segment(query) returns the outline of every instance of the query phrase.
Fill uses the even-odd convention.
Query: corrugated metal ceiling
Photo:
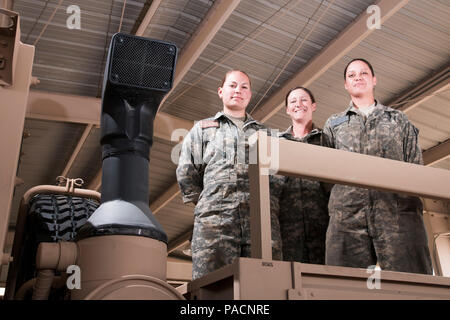
[[[111,36],[119,30],[123,1],[98,1],[78,0],[72,3],[63,3],[58,9],[54,17],[37,43],[33,71],[33,75],[39,78],[41,82],[38,89],[47,91],[92,96],[99,96],[104,68],[104,63]],[[31,0],[15,0],[14,5],[14,10],[20,13],[22,38],[22,42],[33,44],[36,40],[58,4],[58,0],[47,1]],[[130,33],[144,5],[144,0],[128,1],[121,27],[121,32]],[[80,6],[81,30],[67,28],[67,19],[71,16],[66,11],[67,7],[72,4]]]
[[[250,112],[263,96],[264,92],[271,87],[265,96],[268,96],[297,71],[312,57],[316,54],[350,22],[367,7],[368,3],[357,2],[354,6],[343,5],[343,1],[337,1],[330,8],[291,62],[286,65],[291,55],[299,45],[299,39],[308,34],[315,18],[322,15],[322,11],[326,9],[326,4],[319,1],[278,1],[277,3],[265,1],[248,1],[242,1],[184,78],[183,84],[174,90],[163,107],[165,112],[191,120],[197,120],[210,116],[221,109],[217,95],[217,89],[224,73],[231,68],[246,70],[252,79],[253,98],[248,108]],[[274,82],[277,74],[282,71],[280,77]],[[291,46],[291,52],[286,51]],[[264,103],[264,99],[259,103]]]

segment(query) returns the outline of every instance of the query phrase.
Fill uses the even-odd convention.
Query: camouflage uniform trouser
[[[237,257],[250,257],[251,253],[249,225],[249,218],[239,218],[242,216],[249,217],[249,207],[241,204],[240,208],[202,213],[200,217],[195,217],[191,247],[192,253],[192,276],[193,280],[201,277],[224,266],[232,263]],[[276,216],[272,216],[271,222],[272,232],[272,250],[273,260],[282,260],[281,243],[278,219]]]
[[[402,196],[374,191],[370,191],[369,202],[365,196],[359,197],[354,194],[351,200],[352,206],[342,206],[342,197],[331,197],[329,206],[330,222],[326,238],[326,265],[366,268],[378,262],[382,270],[428,274],[432,274],[431,258],[429,252],[427,238],[422,216],[422,204],[419,198]]]
[[[295,261],[304,263],[319,264],[325,264],[325,239],[328,223],[328,214],[326,213],[319,216],[315,215],[308,216],[307,212],[301,212],[297,217],[297,221],[290,223],[282,223],[280,220],[280,230],[282,237],[283,261]]]
[[[282,240],[283,260],[288,261],[295,261],[304,263],[321,264],[325,264],[325,241],[329,218],[327,206],[328,204],[328,196],[321,186],[320,182],[300,178],[286,177],[284,187],[284,191],[280,203],[280,211],[279,215],[280,229]]]

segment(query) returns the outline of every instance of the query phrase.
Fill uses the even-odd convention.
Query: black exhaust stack
[[[125,34],[117,33],[112,37],[104,75],[102,95],[101,134],[102,156],[102,196],[101,205],[88,220],[78,233],[78,240],[92,236],[115,235],[129,235],[149,237],[167,243],[167,237],[161,226],[154,217],[149,208],[149,155],[153,140],[153,122],[161,100],[172,87],[178,48],[173,44]]]

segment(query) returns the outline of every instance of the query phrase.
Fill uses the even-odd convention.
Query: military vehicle
[[[5,1],[5,9],[1,9],[0,50],[0,97],[3,113],[0,127],[3,147],[1,175],[2,189],[0,203],[0,240],[2,273],[5,287],[4,299],[68,300],[89,299],[161,299],[165,300],[240,299],[450,299],[450,205],[450,168],[412,165],[391,160],[283,141],[258,133],[251,145],[258,161],[250,166],[252,258],[240,258],[234,263],[191,282],[188,253],[191,231],[177,230],[157,212],[173,210],[173,218],[177,213],[177,206],[166,205],[179,195],[176,184],[162,186],[162,196],[149,200],[149,194],[157,173],[152,170],[152,152],[165,154],[164,159],[173,176],[174,164],[167,161],[172,151],[160,152],[172,129],[189,129],[192,122],[174,116],[181,107],[174,101],[184,93],[175,90],[184,76],[189,75],[188,88],[192,88],[193,76],[201,74],[192,66],[206,47],[220,51],[220,46],[211,40],[221,28],[231,34],[230,26],[223,27],[227,20],[245,17],[248,23],[254,4],[250,1],[216,1],[202,7],[199,0],[186,5],[184,9],[196,8],[202,19],[195,19],[171,1],[154,1],[141,5],[140,23],[133,32],[106,32],[109,44],[103,55],[102,76],[97,80],[97,98],[71,96],[30,89],[33,85],[52,88],[52,80],[44,76],[32,77],[51,55],[53,30],[51,14],[40,35],[34,30],[32,19],[27,16],[33,7],[25,1]],[[280,174],[300,176],[327,182],[353,185],[422,197],[425,209],[424,216],[435,275],[423,275],[380,270],[327,266],[272,260],[270,234],[268,169]],[[35,185],[20,194],[21,168],[28,167],[24,153],[29,130],[32,136],[48,130],[43,124],[39,130],[39,121],[58,121],[70,127],[74,122],[87,124],[70,159],[70,164],[58,178],[58,185]],[[361,14],[342,31],[337,41],[331,43],[287,82],[287,87],[299,82],[308,84],[318,77],[305,78],[308,72],[323,73],[332,56],[333,64],[373,30],[366,26],[367,14],[356,8]],[[434,63],[445,66],[391,101],[405,110],[409,110],[439,94],[448,104],[448,60]],[[183,17],[197,20],[199,28],[187,45],[180,50],[179,43],[147,37],[142,30],[158,26],[158,19],[176,11]],[[79,152],[90,138],[96,142],[101,170],[90,174],[89,188],[81,188],[84,179],[66,177],[75,161],[83,162]],[[450,117],[447,111],[441,111],[441,117],[423,116],[437,123],[434,134],[448,134],[433,146],[430,142],[424,153],[425,164],[433,164],[449,156],[448,130],[438,130]],[[417,11],[422,6],[416,1],[378,1],[375,5],[384,12],[383,21]],[[268,106],[281,105],[282,89],[256,110],[255,115],[264,122],[274,114]],[[299,12],[278,1],[263,3],[277,15],[298,16]],[[35,40],[34,45],[22,43],[20,10],[26,16],[27,36]],[[431,1],[437,8],[432,13],[449,12],[448,5]],[[46,53],[38,53],[39,61],[34,60],[38,41],[44,41]],[[350,13],[340,3],[333,10]],[[89,54],[89,45],[74,55]],[[88,13],[106,9],[100,6],[87,9]],[[231,45],[231,51],[239,56],[240,47]],[[69,136],[78,130],[65,133],[62,129],[54,132]],[[49,164],[57,155],[45,154]],[[54,13],[60,10],[60,4],[53,3]],[[40,39],[49,25],[48,38]],[[176,149],[178,140],[167,145]],[[165,17],[178,26],[179,20]],[[27,117],[37,122],[26,125]],[[68,138],[55,146],[67,145]],[[255,41],[258,35],[251,34],[250,40]],[[167,100],[173,105],[163,108]],[[294,159],[303,160],[300,167]],[[440,24],[435,22],[434,28],[440,29]],[[54,70],[65,71],[61,65]],[[42,13],[48,5],[41,5]]]

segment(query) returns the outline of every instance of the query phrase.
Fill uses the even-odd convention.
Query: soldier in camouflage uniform
[[[330,223],[327,233],[326,246],[326,264],[344,266],[365,268],[378,262],[382,269],[396,271],[428,274],[432,273],[431,260],[427,243],[427,238],[422,216],[423,207],[420,199],[415,197],[336,184],[332,189],[329,203]],[[418,144],[418,131],[409,121],[405,114],[400,111],[387,107],[375,100],[373,93],[376,82],[372,66],[364,59],[355,59],[350,62],[344,72],[346,90],[349,92],[352,100],[346,111],[330,116],[324,127],[324,140],[326,145],[333,148],[417,164],[423,164],[421,149]]]
[[[302,178],[277,176],[283,178],[279,203],[280,211],[279,215],[280,229],[282,240],[283,260],[319,264],[325,264],[325,238],[329,219],[327,206],[330,193],[326,191],[323,183]],[[284,132],[280,134],[280,138],[317,145],[321,145],[322,137],[322,132],[313,125],[312,115],[316,108],[314,96],[307,88],[297,87],[290,90],[286,96],[286,112],[291,117],[292,125]]]
[[[178,182],[184,202],[192,202],[196,205],[194,213],[194,226],[191,246],[193,266],[193,279],[198,278],[223,266],[230,264],[238,257],[250,257],[250,226],[248,162],[249,158],[249,150],[248,139],[250,135],[265,127],[244,111],[251,99],[250,82],[248,75],[242,71],[232,70],[226,74],[218,93],[223,102],[224,109],[213,117],[197,122],[184,139],[176,173]],[[272,229],[273,259],[281,260],[281,241],[279,231],[278,217],[274,214],[271,219]]]

